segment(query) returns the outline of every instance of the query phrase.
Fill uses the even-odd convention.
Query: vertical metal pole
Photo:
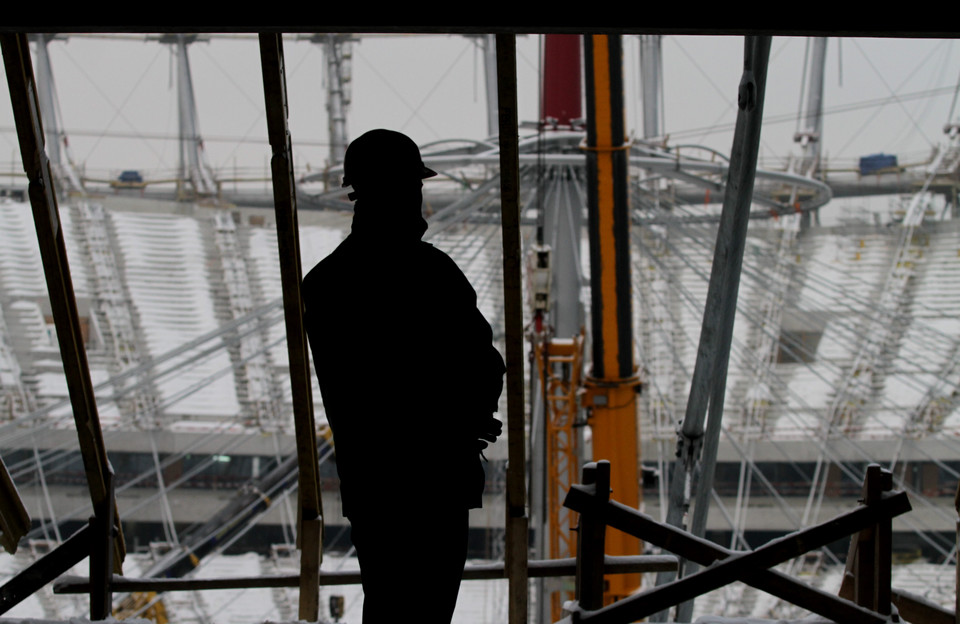
[[[291,138],[287,127],[288,109],[281,33],[263,34],[259,36],[269,138],[273,155],[271,160],[286,330],[295,426],[297,440],[299,516],[298,545],[301,551],[299,619],[314,622],[319,619],[319,567],[322,557],[322,506],[319,487],[317,444],[307,345],[303,322],[303,307],[300,289],[302,275],[301,268]]]
[[[551,247],[552,281],[551,292],[551,324],[557,337],[568,339],[578,336],[584,325],[584,313],[580,295],[583,285],[581,255],[581,245],[583,229],[583,199],[578,192],[579,184],[570,168],[564,167],[556,170],[556,179],[553,183],[553,193],[549,194],[544,217],[545,242]]]
[[[65,134],[61,126],[57,105],[57,95],[51,62],[48,49],[49,42],[58,38],[66,39],[66,36],[50,34],[38,34],[29,36],[36,44],[36,75],[41,114],[44,121],[46,141],[45,149],[51,164],[51,168],[61,191],[83,191],[82,181],[70,157]]]
[[[203,150],[203,143],[201,137],[188,53],[188,45],[197,41],[197,35],[172,34],[160,36],[160,42],[174,45],[177,61],[177,81],[180,155],[180,168],[178,184],[182,184],[182,191],[187,183],[192,184],[195,195],[210,196],[217,194],[217,186],[210,173]]]
[[[187,43],[183,35],[177,35],[175,46],[177,62],[177,81],[180,157],[180,174],[184,183],[189,180],[193,182],[194,192],[198,195],[204,191],[201,186],[199,161],[196,148],[198,137],[195,102],[193,98],[192,82],[187,49]]]
[[[822,120],[824,83],[827,37],[815,37],[807,41],[808,50],[812,49],[808,74],[806,78],[807,98],[805,109],[802,103],[799,113],[803,126],[794,136],[794,140],[803,146],[803,156],[797,167],[797,173],[812,177],[819,171],[822,151]],[[804,212],[801,216],[801,229],[805,230],[811,223],[811,212]],[[819,209],[813,213],[818,220]]]
[[[612,459],[610,483],[613,498],[628,506],[638,509],[640,500],[639,461],[639,433],[637,421],[636,393],[639,384],[633,358],[630,243],[627,174],[628,146],[625,142],[621,37],[608,35],[585,35],[583,39],[587,98],[587,148],[588,224],[590,247],[591,285],[592,363],[584,404],[591,407],[594,459]],[[638,555],[641,549],[639,539],[621,532],[608,530],[606,538],[608,553],[612,555]],[[626,597],[640,587],[640,574],[624,574],[610,577],[606,603]]]
[[[804,170],[798,172],[809,176],[814,173],[814,168],[818,166],[821,152],[823,98],[827,37],[817,37],[809,40],[807,45],[813,48],[807,79],[807,98],[806,105],[800,112],[803,124],[803,129],[794,136],[795,141],[800,142],[804,150]]]
[[[644,138],[648,139],[662,136],[662,126],[660,105],[662,101],[662,76],[661,35],[640,35],[640,52],[641,92],[643,115]]]
[[[696,500],[692,531],[699,538],[705,530],[722,417],[727,371],[748,221],[758,154],[767,67],[771,40],[767,37],[745,37],[744,67],[738,91],[738,113],[716,246],[690,396],[678,443],[678,458],[674,464],[667,521],[671,525],[681,527],[692,495]],[[693,606],[691,601],[678,608],[677,619],[689,618]],[[675,573],[660,573],[657,585],[673,580]],[[692,482],[697,463],[701,466],[699,483]],[[710,414],[705,436],[703,426],[709,403]],[[695,564],[689,563],[690,569],[695,570]]]
[[[347,108],[350,100],[349,85],[351,70],[350,66],[352,57],[351,50],[352,43],[347,35],[328,34],[323,36],[323,48],[326,64],[328,131],[330,139],[329,164],[331,166],[342,163],[348,143],[346,121]]]
[[[526,513],[523,344],[521,273],[522,260],[520,239],[518,126],[515,35],[496,35],[497,59],[503,253],[507,382],[508,449],[505,564],[509,581],[509,624],[522,624],[527,621],[528,599],[528,519]]]
[[[63,162],[61,150],[62,140],[62,135],[56,113],[55,100],[55,91],[53,85],[52,67],[48,52],[48,42],[53,39],[53,35],[45,34],[37,34],[34,38],[36,45],[36,75],[41,116],[44,120],[45,132],[45,148],[53,170],[57,173]]]
[[[498,114],[499,100],[497,85],[498,76],[497,65],[496,36],[491,34],[485,34],[482,39],[482,46],[484,61],[484,70],[487,104],[487,127],[488,137],[497,135],[499,128]]]

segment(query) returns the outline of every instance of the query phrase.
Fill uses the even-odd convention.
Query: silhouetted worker
[[[423,179],[437,174],[424,166],[416,144],[403,134],[383,129],[368,132],[350,143],[344,159],[344,186],[352,186],[355,211],[351,234],[304,278],[303,289],[307,329],[327,418],[333,430],[344,515],[348,517],[361,569],[365,624],[393,621],[450,622],[454,610],[467,549],[468,509],[480,507],[485,478],[479,452],[501,433],[501,423],[493,417],[503,385],[504,363],[492,343],[492,330],[477,308],[477,295],[459,268],[446,254],[420,240],[427,227],[421,213]]]

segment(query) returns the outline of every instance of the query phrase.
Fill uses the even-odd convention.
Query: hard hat
[[[344,170],[343,186],[345,187],[362,180],[388,180],[421,179],[437,176],[436,172],[424,166],[418,147],[410,138],[399,132],[383,129],[375,129],[365,133],[350,143],[346,151],[343,164]]]

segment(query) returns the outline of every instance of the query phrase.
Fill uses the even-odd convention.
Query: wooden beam
[[[604,623],[632,621],[659,611],[737,580],[749,583],[759,572],[813,549],[821,547],[873,524],[882,519],[899,515],[910,510],[910,503],[904,492],[883,495],[877,503],[844,513],[829,521],[788,535],[773,541],[756,550],[729,557],[700,572],[631,597],[599,610],[588,611],[579,608],[574,621]],[[608,524],[641,538],[654,542],[639,526],[638,512],[611,500],[603,509]],[[570,507],[590,509],[590,497],[582,491],[574,497],[579,499],[579,505]]]
[[[714,543],[667,524],[660,523],[652,518],[616,502],[616,506],[608,506],[603,514],[611,527],[640,533],[647,542],[676,554],[688,560],[704,566],[737,554]],[[887,620],[868,609],[858,606],[851,601],[810,586],[775,570],[762,570],[758,574],[743,579],[744,583],[807,609],[833,621],[850,623],[881,624]],[[581,515],[589,513],[582,494],[575,494],[574,510],[581,510]]]
[[[497,64],[503,264],[503,277],[505,312],[508,452],[505,556],[509,582],[509,624],[524,624],[527,620],[527,599],[528,520],[526,509],[525,440],[524,423],[523,302],[521,272],[522,262],[520,238],[518,125],[516,69],[516,35],[496,35]]]
[[[81,331],[79,318],[50,165],[44,149],[44,136],[27,35],[5,33],[0,36],[2,52],[24,169],[29,181],[28,189],[48,292],[91,500],[95,511],[112,505],[117,534],[114,567],[120,572],[125,552],[123,538],[115,503],[107,484],[108,461]]]
[[[892,604],[896,606],[901,619],[916,624],[956,624],[956,613],[920,596],[898,589],[891,589],[891,596]]]
[[[90,598],[90,612],[92,620],[104,620],[112,615],[112,597],[111,580],[113,576],[113,556],[115,536],[114,526],[115,522],[113,505],[106,503],[95,509],[95,515],[91,517],[88,524],[91,529],[91,538],[89,544],[89,571],[91,579]],[[114,496],[114,475],[109,466],[105,475],[108,494],[111,501]]]
[[[0,459],[0,544],[10,554],[14,554],[17,550],[20,539],[27,534],[30,528],[30,518],[25,508],[14,483],[2,459]]]
[[[54,549],[15,576],[0,587],[0,614],[5,613],[50,582],[59,577],[90,554],[90,543],[94,536],[90,525],[86,525]],[[80,593],[90,592],[90,584],[88,580],[86,587]]]
[[[126,592],[141,591],[191,591],[260,588],[290,588],[299,586],[299,575],[273,575],[271,576],[215,578],[135,578],[114,576],[111,585],[113,590]],[[642,555],[630,557],[605,556],[604,569],[606,574],[648,573],[676,568],[677,558],[669,555]],[[528,574],[529,578],[566,577],[574,576],[576,572],[576,558],[565,558],[553,560],[534,560],[529,562]],[[466,581],[500,579],[507,578],[506,567],[502,561],[486,564],[472,564],[465,567],[462,578]],[[360,571],[321,571],[319,577],[319,586],[332,586],[360,584]],[[90,579],[84,577],[69,576],[58,579],[54,585],[54,594],[71,594],[86,593],[90,591]]]
[[[303,306],[300,289],[302,277],[297,216],[297,206],[291,138],[288,128],[288,107],[281,33],[263,34],[259,37],[269,140],[273,154],[271,162],[282,286],[299,472],[298,546],[301,550],[299,620],[317,621],[319,614],[319,568],[322,557],[322,504],[320,495],[318,457],[307,342],[303,322]]]
[[[599,609],[604,605],[604,576],[606,572],[605,541],[607,530],[607,523],[602,513],[579,513],[577,553],[576,599],[585,609]],[[586,464],[582,470],[583,488],[592,490],[593,504],[596,508],[601,508],[610,498],[610,462],[605,460]]]
[[[892,527],[888,526],[885,531],[880,531],[881,522],[876,526],[868,527],[851,538],[840,588],[837,594],[841,597],[853,601],[857,604],[885,614],[889,614],[890,594],[890,544]],[[891,491],[893,487],[892,472],[883,469],[877,464],[871,464],[867,468],[862,491],[862,503],[869,504],[878,501],[882,493]],[[886,544],[886,557],[879,555],[881,548],[879,542],[885,538]],[[882,584],[886,584],[886,589],[881,591],[878,587]],[[885,565],[886,571],[878,569]],[[877,606],[882,605],[883,610]]]

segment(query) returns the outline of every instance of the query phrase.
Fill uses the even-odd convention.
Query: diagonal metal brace
[[[90,579],[85,589],[90,595],[91,619],[104,620],[112,614],[112,582],[113,574],[118,538],[116,527],[113,480],[113,472],[109,468],[105,473],[108,496],[98,505],[88,523],[57,547],[0,586],[0,615],[5,613],[52,581],[56,580],[85,558],[89,557]]]
[[[0,614],[5,613],[40,589],[66,572],[90,554],[90,544],[94,537],[94,531],[89,524],[82,528],[54,549],[12,578],[0,587]]]
[[[890,518],[907,512],[911,509],[906,493],[900,492],[884,495],[879,502],[842,514],[828,522],[793,533],[769,543],[755,551],[737,554],[671,527],[667,527],[632,509],[614,501],[598,506],[588,491],[575,485],[568,493],[565,506],[581,513],[600,513],[607,525],[704,563],[722,560],[711,567],[695,574],[629,598],[599,610],[589,611],[579,608],[574,613],[574,621],[598,623],[632,621],[659,611],[737,580],[782,597],[781,593],[788,593],[791,602],[836,621],[853,622],[881,622],[885,620],[869,611],[830,595],[825,596],[803,584],[768,568],[813,549],[823,546],[876,523],[879,519]]]

